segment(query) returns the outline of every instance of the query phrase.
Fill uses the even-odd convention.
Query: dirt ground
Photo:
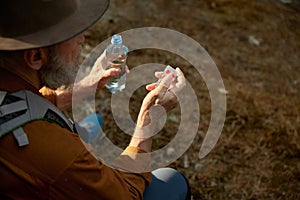
[[[172,29],[187,35],[201,44],[214,60],[223,78],[227,94],[227,111],[225,124],[221,136],[212,152],[202,159],[198,158],[198,153],[209,124],[211,115],[210,100],[207,89],[203,82],[194,82],[201,79],[190,64],[181,59],[176,59],[165,52],[150,50],[131,52],[128,56],[128,66],[132,68],[142,63],[159,62],[181,67],[187,78],[193,86],[198,88],[197,95],[201,112],[201,118],[196,138],[185,154],[188,159],[188,166],[184,166],[183,156],[170,165],[185,174],[190,183],[193,199],[300,199],[300,43],[300,11],[299,2],[289,3],[282,3],[287,1],[257,0],[160,0],[146,1],[124,0],[111,0],[111,5],[108,11],[100,21],[86,33],[86,44],[83,52],[88,53],[92,48],[113,34],[135,28],[152,26]],[[120,131],[114,123],[109,109],[110,101],[110,94],[104,91],[98,94],[97,110],[104,116],[104,129],[115,144],[125,148],[128,137],[116,133]],[[136,118],[140,103],[146,91],[140,88],[131,98],[133,102],[130,106],[132,118]],[[171,136],[162,134],[154,140],[154,149],[158,149],[170,141]],[[163,130],[175,128],[172,123],[167,123]],[[177,120],[176,111],[171,118]]]

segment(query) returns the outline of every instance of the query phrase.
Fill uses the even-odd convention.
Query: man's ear
[[[25,50],[24,55],[24,59],[27,65],[31,68],[38,71],[43,65],[47,63],[48,59],[48,51],[44,48],[37,48],[39,49],[35,49]]]

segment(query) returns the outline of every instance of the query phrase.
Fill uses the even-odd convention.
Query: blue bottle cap
[[[111,44],[116,45],[121,45],[122,43],[122,39],[121,35],[117,34],[113,35],[111,40]]]

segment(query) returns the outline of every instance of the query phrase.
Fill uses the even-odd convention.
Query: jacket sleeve
[[[19,148],[14,140],[12,134],[9,134],[5,137],[1,139],[1,145],[4,147],[0,150],[2,158],[7,161],[6,167],[7,171],[1,171],[2,174],[6,173],[10,181],[6,183],[6,187],[11,188],[11,192],[16,198],[41,199],[96,199],[117,199],[119,200],[142,199],[143,193],[146,187],[151,181],[151,172],[139,173],[133,173],[127,172],[110,167],[96,159],[93,154],[89,152],[80,139],[76,134],[72,133],[56,124],[45,121],[38,120],[26,124],[23,128],[29,139],[30,144],[23,148]],[[43,195],[37,198],[33,198],[34,195]],[[18,170],[13,166],[18,166]],[[19,190],[23,190],[21,195]],[[134,158],[131,162],[134,162]]]
[[[50,190],[51,196],[50,198],[57,199],[106,199],[118,199],[122,200],[137,199],[142,199],[143,193],[147,185],[151,179],[151,173],[130,173],[111,168],[100,162],[91,155],[87,150],[83,149],[82,151],[57,179],[52,185]]]
[[[90,194],[96,193],[96,196],[103,195],[104,199],[128,199],[129,195],[134,199],[142,199],[142,195],[145,187],[151,183],[150,154],[142,151],[134,147],[127,147],[121,155],[114,161],[110,167],[100,162],[85,149],[84,148],[74,161],[65,171],[62,175],[56,182],[59,186],[57,189],[56,184],[53,184],[52,194],[58,193],[55,196],[59,197],[59,192],[63,187],[64,191],[68,191],[70,182],[65,189],[64,186],[64,180],[72,177],[72,182],[73,184],[86,185],[83,187],[79,187],[79,190],[69,192],[74,195],[79,192],[76,196],[83,196],[86,198],[86,190]],[[56,95],[55,91],[44,86],[39,92],[47,99],[54,104],[56,104]],[[83,174],[91,174],[91,176],[82,177]],[[67,193],[61,191],[64,195]],[[77,188],[75,185],[71,187]],[[83,188],[87,188],[84,191]],[[118,197],[115,195],[121,195]]]

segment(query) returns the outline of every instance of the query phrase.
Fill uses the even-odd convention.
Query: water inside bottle
[[[116,77],[109,79],[106,85],[107,88],[113,93],[120,91],[121,91],[125,88],[126,80],[126,58],[122,58],[124,59],[119,59],[113,60],[108,63],[109,64],[109,68],[121,68],[121,74]]]

